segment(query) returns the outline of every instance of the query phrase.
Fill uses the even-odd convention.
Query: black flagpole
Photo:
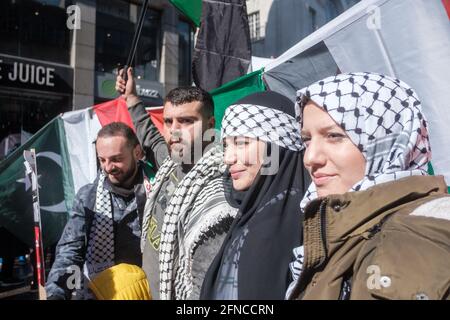
[[[124,67],[124,73],[123,77],[126,82],[127,80],[127,71],[129,67],[130,66],[131,66],[134,59],[137,47],[140,37],[148,5],[149,0],[144,0],[144,1],[136,27],[130,51],[128,56],[127,61]]]

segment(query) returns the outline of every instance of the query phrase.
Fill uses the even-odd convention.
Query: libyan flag
[[[31,182],[25,175],[23,151],[34,148],[36,152],[40,207],[41,211],[43,242],[44,248],[57,242],[67,221],[75,194],[81,187],[95,180],[97,173],[97,163],[94,143],[97,133],[101,127],[113,121],[121,121],[134,128],[124,100],[117,99],[82,110],[65,113],[55,118],[33,136],[26,143],[16,150],[0,163],[0,226],[5,228],[29,246],[34,247],[33,214],[31,190]],[[148,111],[153,121],[160,130],[162,125],[162,108],[157,108]]]

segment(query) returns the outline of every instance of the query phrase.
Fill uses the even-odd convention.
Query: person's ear
[[[208,129],[214,128],[215,126],[215,118],[216,117],[212,116],[208,119]]]
[[[136,145],[133,151],[133,153],[135,157],[137,160],[141,160],[144,156],[144,153],[142,148],[140,144],[139,144],[137,145]]]

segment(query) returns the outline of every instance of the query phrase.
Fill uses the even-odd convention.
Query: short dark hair
[[[197,101],[201,103],[201,109],[204,116],[210,117],[214,115],[214,103],[211,95],[206,91],[200,88],[191,86],[189,87],[179,87],[171,90],[166,96],[164,100],[164,105],[168,102],[176,106],[183,104]]]
[[[135,133],[129,126],[124,123],[120,122],[113,122],[101,128],[97,135],[97,139],[102,138],[118,136],[123,136],[126,140],[129,147],[133,148],[139,145],[139,141]]]

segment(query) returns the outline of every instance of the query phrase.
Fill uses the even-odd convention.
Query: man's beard
[[[172,146],[169,148],[170,152],[170,156],[173,161],[178,164],[186,165],[190,166],[195,164],[203,155],[205,148],[212,142],[203,142],[200,144],[195,142],[191,144],[180,143],[176,148],[172,148]]]
[[[108,179],[111,183],[112,184],[119,187],[128,187],[123,185],[127,182],[136,174],[137,164],[137,162],[133,162],[133,163],[132,167],[120,176],[120,180],[114,177],[114,181],[113,179],[111,179],[110,175],[112,175],[116,173],[115,171],[108,173]]]
[[[177,143],[175,146],[175,144],[170,146],[170,154],[171,158],[175,163],[180,164],[184,164],[192,162],[191,158],[191,151],[192,147],[189,145],[182,143]]]

